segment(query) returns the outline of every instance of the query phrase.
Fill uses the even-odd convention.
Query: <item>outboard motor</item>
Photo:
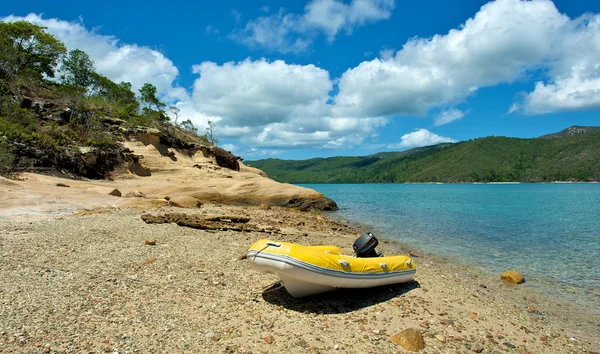
[[[382,252],[377,252],[375,249],[378,244],[378,240],[376,238],[371,232],[367,232],[362,235],[355,241],[353,245],[353,249],[356,255],[356,257],[363,258],[375,257],[379,257],[383,256]]]

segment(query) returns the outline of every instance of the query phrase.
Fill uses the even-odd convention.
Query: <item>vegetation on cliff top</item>
[[[600,181],[600,131],[595,127],[571,127],[560,134],[533,139],[525,139],[502,137],[488,137],[452,144],[443,144],[396,153],[386,153],[360,157],[343,157],[321,158],[297,161],[270,159],[247,162],[252,166],[262,169],[269,177],[281,182],[296,183],[389,183],[432,182],[454,183],[485,182],[539,182],[562,181]]]
[[[171,135],[189,142],[208,145],[217,141],[214,137],[214,123],[210,126],[205,136],[199,136],[191,121],[180,118],[177,107],[169,107],[170,114],[165,113],[166,105],[157,98],[157,88],[147,82],[139,91],[139,96],[132,89],[132,85],[127,82],[116,83],[95,71],[94,63],[86,53],[77,49],[68,51],[64,44],[45,31],[45,28],[25,21],[13,22],[0,22],[0,174],[42,166],[51,167],[64,167],[64,155],[78,155],[78,148],[87,147],[103,151],[122,149],[118,143],[120,136],[115,128],[125,129],[141,125],[167,132]]]

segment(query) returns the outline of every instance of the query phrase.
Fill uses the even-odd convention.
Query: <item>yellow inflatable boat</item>
[[[253,244],[248,251],[247,259],[257,271],[275,273],[291,296],[298,298],[325,292],[340,288],[366,288],[407,282],[414,278],[417,268],[408,256],[396,256],[386,257],[370,256],[366,258],[344,255],[342,250],[335,246],[306,246],[285,242],[278,242],[262,239]]]

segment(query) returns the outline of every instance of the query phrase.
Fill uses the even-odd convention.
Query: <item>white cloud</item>
[[[205,31],[207,35],[218,35],[220,34],[220,30],[211,25],[207,25],[205,28]]]
[[[387,123],[387,119],[381,117],[373,118],[343,118],[321,117],[299,117],[285,123],[271,123],[261,128],[259,133],[254,137],[250,138],[249,142],[255,146],[272,147],[290,147],[305,146],[327,148],[349,147],[361,145],[367,139],[377,137],[376,129],[381,127]]]
[[[269,16],[264,16],[248,21],[243,29],[236,31],[232,34],[233,38],[251,47],[259,47],[283,53],[296,53],[306,50],[310,45],[315,37],[322,33],[326,36],[328,41],[333,41],[340,31],[350,34],[356,28],[370,23],[389,18],[394,7],[394,0],[353,0],[348,3],[337,0],[312,0],[306,6],[302,15],[285,12],[284,8]]]
[[[330,41],[334,40],[337,34],[342,30],[347,33],[351,33],[355,27],[361,26],[370,23],[389,18],[395,5],[393,0],[353,0],[347,4],[341,1],[335,0],[312,0],[305,6],[305,13],[300,21],[303,27],[313,28],[323,31],[327,36]]]
[[[512,0],[500,0],[484,5],[474,17],[468,20],[458,29],[454,29],[443,35],[436,35],[431,38],[412,38],[392,58],[367,61],[343,73],[339,83],[339,93],[335,99],[336,106],[334,113],[338,115],[383,116],[395,114],[408,115],[425,115],[430,108],[448,106],[462,101],[479,88],[517,80],[529,69],[533,69],[542,64],[553,50],[554,41],[569,18],[560,14],[552,2],[543,0],[526,1]]]
[[[226,138],[239,139],[241,143],[249,146],[274,148],[306,146],[323,147],[356,146],[366,139],[376,137],[376,129],[386,124],[388,119],[381,117],[332,117],[329,92],[333,89],[333,83],[327,71],[312,65],[302,65],[288,64],[281,60],[269,61],[263,58],[255,61],[249,59],[239,62],[229,62],[221,65],[211,62],[205,62],[194,66],[194,72],[200,75],[195,82],[192,97],[195,110],[202,113],[195,116],[199,125],[206,124],[208,117],[217,123],[219,136]]]
[[[428,146],[443,143],[452,143],[457,141],[448,137],[440,136],[425,129],[419,129],[415,131],[401,136],[401,142],[397,144],[392,144],[388,145],[388,148],[404,148],[417,147]]]
[[[437,115],[434,119],[434,126],[440,126],[460,119],[464,117],[466,113],[462,111],[454,108],[453,108],[451,109],[444,110]]]
[[[589,109],[600,109],[600,65],[598,61],[600,57],[600,15],[586,14],[579,18],[571,21],[565,25],[555,47],[555,54],[550,63],[550,78],[548,82],[537,82],[535,86],[534,91],[524,96],[522,102],[517,103],[512,111],[522,111],[526,114],[541,114],[545,113]]]
[[[229,62],[221,65],[211,62],[204,62],[193,67],[193,71],[201,76],[195,81],[193,97],[197,109],[207,115],[220,116],[224,125],[239,126],[261,126],[274,122],[284,122],[299,116],[311,117],[325,113],[328,94],[333,85],[328,72],[313,65],[300,65],[288,64],[280,60],[270,62],[265,59],[254,61],[247,59],[241,62]]]
[[[225,143],[227,144],[222,144],[220,147],[233,153],[239,149],[239,147],[237,145],[233,144],[229,144]]]
[[[149,82],[157,87],[158,92],[170,100],[185,99],[186,94],[184,89],[177,87],[174,83],[179,73],[173,62],[159,52],[150,48],[133,44],[121,44],[116,37],[98,34],[94,31],[88,31],[81,22],[70,22],[57,19],[45,19],[36,14],[30,14],[24,17],[8,16],[0,19],[7,22],[26,20],[47,27],[47,31],[63,42],[69,50],[78,49],[85,51],[93,61],[97,71],[113,81],[118,82],[124,81],[132,84],[134,91],[142,87],[144,83]]]
[[[232,38],[252,48],[263,48],[284,53],[297,53],[305,50],[311,45],[311,40],[294,34],[298,30],[299,26],[297,17],[292,14],[286,14],[282,9],[273,15],[261,17],[255,20],[249,21],[245,26],[243,30],[236,31],[232,34]]]
[[[250,148],[244,152],[243,156],[256,158],[257,157],[270,157],[283,154],[287,150],[275,149],[266,149]]]

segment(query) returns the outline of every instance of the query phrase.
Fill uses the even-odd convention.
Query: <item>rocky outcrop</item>
[[[281,206],[291,208],[293,208],[305,211],[312,210],[335,211],[339,209],[335,201],[322,195],[312,197],[297,197],[291,198]]]
[[[137,126],[126,128],[121,128],[121,132],[127,139],[136,138],[142,140],[146,144],[153,144],[159,152],[164,156],[173,157],[173,153],[168,149],[175,149],[191,157],[200,150],[205,156],[212,156],[215,158],[217,165],[235,171],[240,171],[239,157],[224,149],[218,147],[185,141],[171,132],[167,129],[161,130],[153,128]]]
[[[125,163],[134,163],[135,157],[128,149],[117,147],[102,148],[67,146],[41,147],[36,145],[20,143],[5,139],[5,144],[10,146],[15,155],[16,167],[16,171],[40,171],[55,170],[64,171],[79,176],[95,179],[100,179],[107,178],[116,167]]]
[[[206,230],[236,231],[241,232],[241,231],[252,232],[250,231],[273,233],[279,232],[279,229],[272,227],[263,227],[250,223],[250,218],[243,216],[208,216],[190,215],[182,213],[168,213],[159,215],[147,214],[141,216],[142,220],[148,224],[173,223],[178,225],[197,229]]]
[[[169,199],[169,205],[180,208],[197,208],[201,207],[202,203],[197,199],[193,197],[189,196],[176,196]]]
[[[211,153],[215,156],[217,164],[222,167],[228,168],[235,171],[240,171],[240,166],[238,162],[238,157],[234,155],[230,152],[221,148],[215,146],[210,149]]]

